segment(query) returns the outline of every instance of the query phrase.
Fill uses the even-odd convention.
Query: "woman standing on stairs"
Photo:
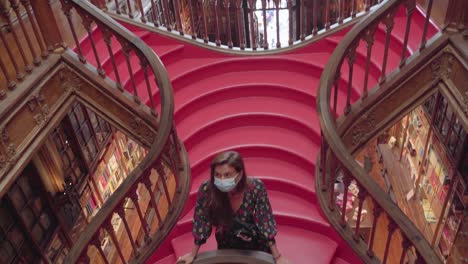
[[[285,264],[290,263],[278,250],[275,240],[275,236],[277,232],[276,224],[264,184],[261,180],[247,177],[245,170],[244,163],[240,154],[234,151],[229,151],[217,155],[211,163],[211,175],[210,180],[204,182],[199,188],[194,215],[193,232],[195,244],[192,252],[180,257],[177,263],[191,264],[196,257],[200,246],[205,243],[211,233],[212,227],[216,227],[215,235],[219,249],[233,249],[256,250],[271,253],[277,264]]]

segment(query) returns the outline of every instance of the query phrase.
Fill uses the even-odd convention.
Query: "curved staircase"
[[[263,180],[267,188],[279,229],[277,240],[280,251],[295,264],[318,263],[361,263],[361,261],[339,236],[322,215],[316,196],[314,172],[320,145],[320,130],[315,104],[318,83],[323,69],[336,45],[348,30],[343,30],[333,35],[290,52],[273,55],[241,56],[212,51],[145,31],[135,26],[124,25],[144,40],[158,55],[164,63],[174,87],[175,101],[175,119],[178,135],[183,140],[189,156],[192,170],[192,185],[188,202],[180,220],[162,245],[146,263],[173,264],[178,257],[190,251],[193,245],[193,239],[191,234],[193,210],[197,189],[201,182],[209,178],[209,164],[213,156],[221,151],[232,149],[239,151],[245,159],[248,176],[257,177]],[[391,40],[392,44],[389,53],[388,70],[398,65],[404,38],[403,34],[406,21],[403,9],[398,12]],[[420,39],[424,15],[416,11],[413,17],[414,23],[408,46],[409,53],[417,49],[411,39]],[[377,30],[374,52],[383,52],[386,30],[382,24]],[[360,43],[354,71],[365,71],[365,43]],[[363,90],[364,80],[354,79],[352,83],[353,89],[351,98],[356,101]],[[144,75],[141,70],[134,78],[137,90],[146,90]],[[338,98],[338,112],[342,112],[346,104],[345,100],[347,91],[340,91]],[[118,67],[127,67],[123,52],[117,51],[114,55]],[[382,61],[372,61],[370,71],[375,76],[382,71]],[[212,235],[210,240],[201,248],[201,252],[216,249],[216,243]],[[95,33],[94,39],[98,48],[105,50],[105,44],[100,33]],[[134,89],[128,76],[120,76],[123,86],[128,90]],[[102,59],[103,68],[112,67],[110,59]],[[139,69],[137,57],[132,57],[131,66]],[[83,48],[83,53],[91,59],[92,50]],[[377,78],[369,78],[369,88],[377,83]],[[436,33],[436,28],[430,28],[428,39]],[[154,95],[154,104],[158,104],[158,96]],[[348,83],[347,78],[340,82]],[[81,42],[84,46],[87,38]]]

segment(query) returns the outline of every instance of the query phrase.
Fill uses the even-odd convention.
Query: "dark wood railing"
[[[189,1],[171,0],[150,1],[146,0],[109,1],[101,0],[90,0],[98,7],[110,13],[118,15],[180,35],[197,39],[202,43],[209,43],[213,46],[244,50],[265,50],[290,46],[296,43],[300,43],[339,26],[356,17],[360,17],[370,10],[371,6],[378,4],[381,0],[326,1],[312,0],[276,0],[272,1],[262,0],[193,0]],[[287,23],[282,30],[279,29],[283,20]],[[267,27],[272,24],[271,30]],[[275,43],[270,42],[274,39]]]
[[[241,250],[218,250],[212,251],[205,252],[198,254],[196,260],[195,258],[194,264],[221,264],[225,263],[248,264],[274,264],[275,262],[272,256],[264,252],[257,251]]]
[[[415,1],[406,1],[388,0],[379,8],[374,10],[353,28],[338,45],[324,70],[320,81],[319,94],[317,98],[317,104],[322,132],[320,157],[316,181],[319,199],[324,210],[330,221],[343,237],[366,263],[442,263],[430,244],[411,221],[404,214],[392,200],[380,188],[356,161],[352,155],[352,151],[347,148],[341,135],[347,116],[362,105],[371,93],[386,85],[387,77],[392,70],[402,70],[413,57],[409,58],[407,50],[413,12],[416,6]],[[391,45],[391,36],[394,25],[395,15],[401,9],[405,10],[406,19],[404,36],[400,45]],[[361,224],[364,203],[367,203],[372,216],[369,240],[363,240],[361,236],[362,231]],[[349,192],[358,190],[357,199],[358,208],[356,220],[349,219],[346,210]],[[416,47],[414,56],[426,48],[428,27],[432,3],[430,0],[423,29],[422,37],[419,41],[419,48]],[[385,31],[383,54],[373,54],[372,49],[379,25]],[[361,71],[354,71],[356,65],[357,49],[362,41],[365,45],[366,54],[364,60],[365,65]],[[356,105],[351,97],[353,82],[356,78],[365,81]],[[401,48],[399,62],[390,69],[388,65],[389,50],[395,46]],[[374,78],[374,83],[370,83],[370,65],[372,61],[379,61],[383,57],[381,69]],[[335,190],[335,185],[337,178],[344,185],[344,193],[342,199],[338,202]],[[342,101],[338,101],[338,94],[341,90],[347,96]],[[391,251],[393,256],[391,262],[388,255]],[[349,188],[352,183],[358,188]],[[343,78],[348,81],[339,81]],[[357,134],[355,139],[360,140]],[[372,119],[367,121],[373,123]],[[372,91],[368,89],[374,87]]]
[[[121,26],[88,2],[79,0],[61,0],[62,8],[68,22],[76,45],[74,48],[76,60],[96,71],[96,78],[101,78],[114,87],[116,93],[121,93],[134,101],[144,110],[151,113],[158,121],[158,132],[145,159],[130,174],[107,201],[87,226],[68,254],[65,263],[69,263],[97,261],[110,264],[118,260],[124,263],[132,261],[141,262],[150,256],[171,230],[182,210],[187,197],[190,179],[187,159],[183,146],[177,136],[173,122],[173,98],[172,87],[165,69],[160,60],[143,41]],[[145,89],[137,90],[134,78],[136,62],[144,71]],[[121,46],[125,57],[124,67],[116,64],[113,55],[115,46]],[[108,56],[104,56],[94,40],[99,33],[103,38]],[[83,27],[88,34],[88,41],[80,42],[76,33],[78,27]],[[132,84],[127,92],[123,89],[122,76],[128,76]],[[153,100],[153,95],[159,95],[161,104],[157,110]],[[103,66],[103,59],[109,59],[111,67]],[[120,45],[112,45],[112,41],[117,41]],[[82,19],[73,19],[76,14]]]

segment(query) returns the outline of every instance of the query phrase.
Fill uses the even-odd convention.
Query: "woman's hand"
[[[194,258],[196,258],[191,254],[193,253],[189,253],[185,255],[181,257],[180,256],[176,263],[177,264],[189,264],[193,263]]]
[[[278,264],[291,264],[291,262],[284,257],[283,256],[279,256],[279,258],[275,259],[275,263]]]

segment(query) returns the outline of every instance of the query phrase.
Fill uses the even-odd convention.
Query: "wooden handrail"
[[[345,187],[345,195],[351,179],[356,180],[360,190],[364,190],[363,199],[367,196],[373,198],[375,214],[379,215],[381,210],[386,213],[390,220],[388,233],[392,234],[396,227],[403,235],[405,244],[409,242],[416,249],[418,260],[428,263],[442,263],[429,243],[415,226],[402,212],[389,196],[383,194],[381,189],[367,174],[361,166],[357,164],[354,158],[346,147],[339,133],[339,123],[336,118],[342,114],[347,115],[351,109],[348,92],[347,105],[343,113],[338,113],[336,101],[337,91],[337,81],[342,74],[341,69],[342,64],[349,60],[356,48],[356,43],[368,32],[385,19],[392,19],[392,15],[403,1],[391,0],[385,2],[372,11],[355,26],[341,41],[333,53],[322,74],[319,85],[319,92],[317,98],[317,107],[322,133],[322,147],[320,155],[321,173],[319,181],[323,191],[327,190],[332,196],[334,180],[326,178],[329,168],[331,174],[335,174],[334,168],[341,164],[343,168],[343,176]],[[371,238],[369,255],[372,256],[372,243],[375,233]],[[343,227],[347,225],[342,214],[343,219],[339,221]],[[385,69],[382,73],[381,82],[385,82]],[[335,86],[335,98],[332,98],[332,91]],[[402,261],[406,252],[408,247],[403,250]],[[349,83],[353,77],[351,69]],[[364,100],[367,94],[360,98]],[[377,226],[374,221],[373,229]],[[332,212],[334,206],[330,204]],[[382,261],[386,262],[386,255]],[[335,101],[332,106],[331,100]],[[344,203],[346,203],[346,196],[344,199]],[[390,48],[387,43],[386,48]]]
[[[221,264],[225,263],[248,264],[274,264],[275,262],[272,256],[264,252],[257,251],[243,250],[217,250],[205,252],[198,254],[196,260],[195,258],[194,264]]]
[[[188,161],[184,158],[183,147],[177,137],[173,122],[174,103],[172,86],[165,68],[159,58],[144,42],[87,1],[77,0],[62,0],[63,8],[73,32],[74,28],[70,18],[72,7],[82,17],[84,26],[88,31],[91,44],[94,51],[94,61],[98,74],[105,79],[107,74],[102,67],[92,39],[92,32],[91,23],[96,23],[107,42],[113,37],[120,42],[126,55],[132,52],[136,54],[145,73],[150,107],[140,104],[144,98],[138,93],[134,83],[133,87],[124,87],[120,81],[119,74],[111,53],[114,70],[115,92],[120,92],[140,105],[140,108],[150,112],[158,120],[157,137],[153,139],[150,150],[144,159],[130,174],[109,198],[87,226],[68,254],[65,263],[75,263],[80,259],[86,261],[88,246],[93,245],[97,247],[102,257],[105,257],[100,245],[99,235],[101,228],[110,234],[115,246],[116,236],[110,221],[114,214],[118,214],[123,221],[133,249],[133,257],[148,257],[150,251],[163,240],[177,220],[178,216],[181,212],[178,208],[182,208],[188,192],[187,185]],[[136,246],[127,223],[123,209],[126,199],[130,200],[135,204],[141,223],[141,227],[145,234],[144,252],[136,252]],[[147,222],[145,213],[138,203],[139,196],[137,192],[139,185],[146,189],[151,198],[148,207],[154,210],[158,217],[158,228],[152,239],[150,231],[152,224]],[[159,175],[155,183],[156,191],[168,204],[168,212],[165,219],[160,214],[158,207],[158,202],[152,189],[151,175],[156,173]],[[83,64],[87,64],[87,58],[82,53],[81,44],[75,35],[77,57]],[[157,109],[152,98],[155,93],[160,95],[160,114],[156,113]],[[175,192],[171,194],[166,181],[170,181],[175,180]],[[129,57],[126,56],[131,79],[133,83],[133,74]],[[116,251],[121,259],[125,262],[121,248],[117,245]],[[148,76],[148,71],[153,74],[156,84],[151,83]],[[132,98],[124,88],[133,94]],[[184,178],[180,175],[185,172]]]

